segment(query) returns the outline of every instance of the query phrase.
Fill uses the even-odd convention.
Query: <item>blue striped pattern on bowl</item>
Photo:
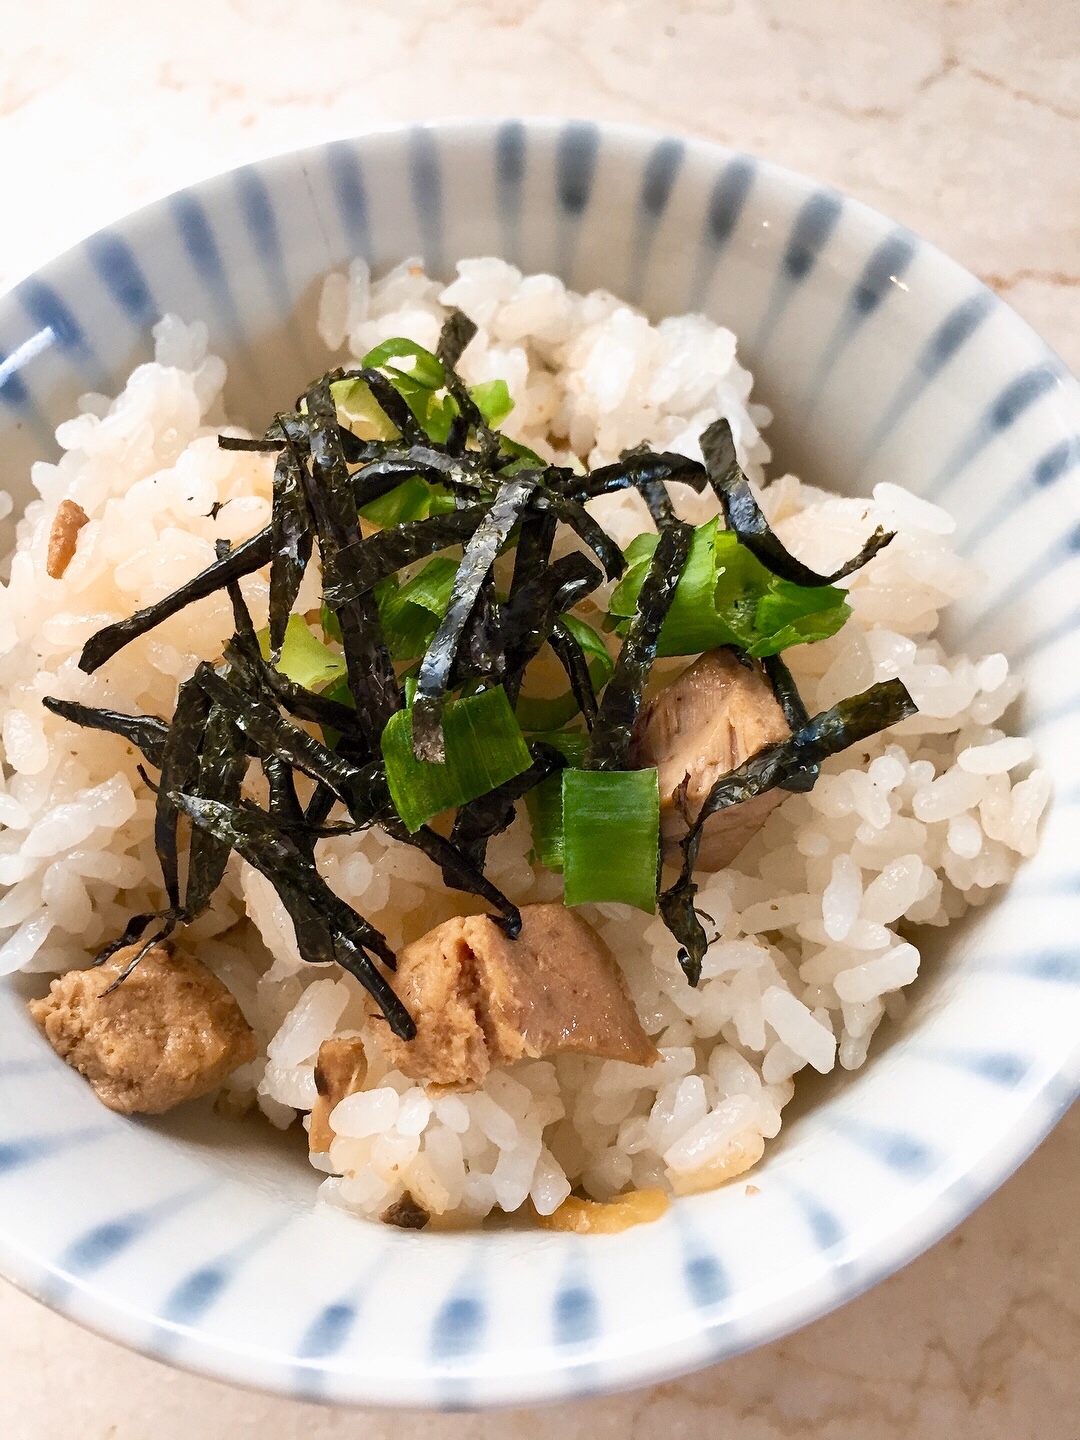
[[[50,1054],[26,1017],[17,983],[0,987],[0,1269],[49,1304],[144,1351],[225,1378],[325,1400],[449,1406],[522,1403],[642,1383],[753,1347],[841,1303],[927,1247],[999,1184],[1054,1123],[1080,1084],[1080,885],[1076,724],[1080,701],[1080,389],[1035,335],[959,266],[876,212],[798,177],[710,145],[614,126],[510,120],[391,130],[252,165],[179,193],[92,237],[0,299],[0,410],[5,486],[25,505],[30,461],[53,454],[51,431],[85,389],[113,390],[148,351],[148,327],[164,309],[209,321],[212,345],[230,361],[230,413],[257,426],[325,364],[312,324],[322,275],[359,253],[378,269],[415,253],[444,275],[462,255],[500,253],[528,271],[554,270],[579,289],[603,284],[658,316],[697,307],[734,328],[776,422],[770,434],[782,460],[808,478],[854,494],[888,478],[946,505],[958,515],[960,547],[987,570],[987,587],[953,619],[951,638],[978,651],[1005,649],[1027,679],[1023,722],[1058,790],[1040,853],[1001,900],[949,934],[918,988],[912,1012],[878,1044],[865,1072],[832,1080],[790,1121],[754,1182],[678,1202],[661,1223],[597,1240],[506,1231],[466,1236],[404,1235],[310,1208],[317,1176],[260,1131],[193,1113],[145,1123],[104,1113],[81,1080]]]

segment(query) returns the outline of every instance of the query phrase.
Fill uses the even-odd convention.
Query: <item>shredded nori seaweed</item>
[[[805,790],[805,774],[827,758],[913,715],[918,710],[902,682],[896,679],[878,683],[812,718],[787,741],[764,748],[731,773],[720,777],[714,784],[681,845],[684,858],[677,882],[659,897],[660,910],[669,929],[680,943],[679,962],[692,986],[698,984],[708,941],[692,904],[698,887],[691,879],[705,823],[714,813],[774,789]]]
[[[447,610],[421,663],[413,707],[413,744],[417,758],[432,763],[445,763],[445,750],[441,725],[441,716],[459,642],[484,581],[496,557],[510,535],[537,484],[537,476],[532,473],[521,473],[505,483],[467,545],[457,574]]]
[[[91,674],[125,646],[194,602],[225,588],[230,583],[267,565],[272,560],[273,542],[272,527],[269,526],[232,550],[227,557],[218,560],[162,600],[95,633],[85,645],[79,660],[80,669]]]
[[[721,504],[727,526],[767,569],[780,578],[805,587],[828,586],[860,569],[895,537],[878,526],[857,555],[830,575],[822,575],[806,566],[792,556],[769,525],[738,463],[730,424],[725,418],[710,425],[700,438],[709,480]]]
[[[679,522],[662,531],[638,597],[636,608],[592,728],[591,741],[584,769],[624,770],[628,768],[628,755],[633,730],[641,704],[643,690],[652,666],[661,629],[689,554],[694,532],[692,526]]]
[[[160,769],[163,750],[169,731],[169,723],[156,716],[144,715],[130,715],[45,696],[41,703],[51,712],[82,727],[116,734],[135,745],[155,768]]]

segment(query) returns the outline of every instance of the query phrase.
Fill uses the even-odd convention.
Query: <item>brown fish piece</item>
[[[765,674],[757,662],[744,662],[725,646],[703,654],[672,683],[643,707],[636,726],[632,757],[635,766],[657,768],[660,799],[661,837],[665,860],[680,861],[679,843],[697,816],[714,783],[765,748],[790,739],[791,731]],[[759,829],[773,809],[786,797],[782,790],[773,790],[715,813],[705,822],[696,868],[716,871],[728,865]]]
[[[573,910],[557,903],[523,906],[520,938],[512,940],[487,916],[455,917],[401,950],[392,984],[417,1024],[416,1038],[406,1042],[386,1031],[381,1040],[392,1064],[405,1074],[446,1090],[478,1087],[492,1068],[524,1058],[571,1052],[648,1065],[658,1054],[643,1030],[614,958],[594,930]]]
[[[256,1040],[232,994],[202,962],[163,943],[152,947],[127,979],[110,993],[106,993],[138,948],[126,947],[101,966],[69,972],[54,980],[46,997],[30,1002],[30,1013],[57,1054],[86,1077],[105,1106],[122,1114],[157,1114],[216,1089],[234,1069],[255,1059]]]

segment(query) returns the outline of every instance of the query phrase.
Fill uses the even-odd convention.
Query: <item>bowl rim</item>
[[[721,1331],[707,1353],[661,1363],[655,1357],[664,1337],[651,1333],[639,1346],[622,1349],[617,1374],[600,1384],[567,1385],[566,1376],[585,1362],[570,1356],[534,1372],[519,1370],[501,1385],[497,1376],[478,1374],[466,1408],[530,1405],[615,1393],[676,1378],[775,1341],[843,1306],[924,1253],[963,1221],[1020,1167],[1080,1095],[1080,1040],[1071,1061],[1024,1090],[1024,1103],[980,1156],[978,1164],[895,1227],[878,1243],[872,1263],[844,1285],[810,1282],[787,1298],[782,1318],[760,1310],[736,1345]],[[400,1407],[432,1404],[405,1387],[399,1396],[371,1399],[364,1371],[334,1372],[351,1383],[327,1396],[298,1386],[295,1364],[276,1356],[276,1372],[267,1376],[267,1356],[256,1373],[244,1366],[241,1350],[200,1335],[185,1354],[170,1353],[160,1341],[174,1330],[161,1316],[144,1317],[151,1339],[133,1334],[123,1305],[113,1297],[83,1289],[77,1307],[45,1285],[49,1270],[0,1230],[0,1275],[27,1295],[96,1334],[182,1370],[264,1393],[342,1406]],[[643,151],[671,137],[697,153],[727,163],[745,157],[769,180],[788,191],[805,192],[819,183],[788,167],[686,131],[578,116],[494,113],[482,115],[436,117],[422,122],[381,122],[293,149],[252,153],[244,163],[208,174],[172,190],[162,190],[135,209],[114,217],[93,234],[138,221],[184,192],[204,193],[246,165],[276,166],[316,159],[332,144],[358,144],[426,129],[444,136],[483,134],[511,121],[550,137],[577,123],[594,127],[607,142]],[[51,254],[32,270],[13,277],[0,289],[1,302],[24,280],[63,265],[86,241],[82,240]],[[985,292],[989,287],[936,245],[918,235],[919,246],[940,266]],[[1071,373],[1052,347],[1003,299],[994,300],[1066,377]],[[837,190],[855,216],[895,224],[876,207]]]

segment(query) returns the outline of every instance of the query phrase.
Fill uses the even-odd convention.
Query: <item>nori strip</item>
[[[284,423],[279,420],[276,427],[281,431],[284,450],[279,456],[274,471],[271,527],[273,550],[270,569],[269,612],[269,645],[275,661],[280,655],[289,618],[313,550],[314,528],[305,493],[301,460],[294,445],[285,440]]]
[[[712,814],[776,788],[797,791],[806,789],[805,774],[829,757],[915,714],[918,710],[902,682],[896,679],[878,683],[812,718],[787,741],[764,748],[738,768],[716,780],[681,845],[684,857],[678,881],[659,897],[660,910],[669,929],[680,943],[679,962],[692,986],[697,986],[708,941],[692,904],[698,887],[691,879],[705,823]]]
[[[367,384],[376,402],[404,440],[411,444],[430,445],[430,438],[417,420],[405,399],[386,377],[377,369],[365,368],[358,371],[348,371],[349,377],[358,378]],[[328,378],[318,384],[325,384],[329,390]]]
[[[548,639],[559,617],[583,599],[603,581],[602,572],[581,552],[572,552],[556,561],[517,592],[502,608],[502,619],[507,655],[507,663],[504,687],[512,704],[516,703],[526,667]]]
[[[594,553],[603,565],[608,579],[613,580],[619,578],[626,569],[626,561],[623,552],[603,528],[578,501],[563,496],[538,490],[532,496],[531,507],[542,511],[550,508],[560,521],[568,525]]]
[[[569,471],[560,472],[559,488],[583,500],[627,488],[675,480],[688,485],[700,494],[708,482],[705,466],[676,452],[652,452],[630,450],[616,462],[579,476]]]
[[[241,734],[226,711],[214,703],[210,710],[203,735],[195,791],[199,796],[234,805],[239,802],[249,757]],[[188,871],[183,910],[185,923],[194,920],[206,910],[214,893],[224,877],[231,847],[204,828],[193,827],[188,850]]]
[[[455,370],[462,354],[476,334],[478,327],[461,309],[453,308],[448,314],[441,331],[435,352],[437,357],[448,370]]]
[[[297,718],[328,727],[351,737],[358,735],[355,709],[320,693],[309,690],[293,681],[264,659],[253,636],[247,637],[239,630],[225,646],[224,657],[247,685],[266,690],[279,705]],[[365,748],[365,758],[371,751]]]
[[[565,756],[553,747],[542,742],[529,745],[534,763],[530,768],[461,808],[456,815],[450,839],[477,870],[483,871],[488,840],[506,829],[514,819],[516,803],[535,787],[567,764]]]
[[[763,658],[761,664],[769,681],[789,727],[793,734],[803,729],[809,722],[810,718],[792,675],[779,653]]]
[[[710,481],[723,509],[727,526],[767,569],[780,578],[805,587],[828,586],[860,569],[895,537],[878,526],[856,556],[830,575],[819,574],[792,556],[769,525],[738,463],[730,423],[722,418],[709,426],[701,437],[701,445]]]
[[[154,767],[160,769],[163,748],[169,732],[169,724],[155,715],[131,715],[83,705],[77,702],[61,700],[51,696],[44,696],[41,701],[44,707],[60,717],[80,726],[116,734],[137,747]]]
[[[307,396],[312,467],[302,469],[308,502],[317,525],[323,565],[332,564],[339,551],[359,541],[359,523],[348,470],[339,439],[336,412],[326,377],[311,388]],[[368,593],[336,601],[324,592],[324,599],[334,612],[340,627],[349,685],[356,706],[357,720],[374,750],[390,716],[401,706],[401,696],[389,652],[383,638],[374,596]]]
[[[687,559],[695,528],[680,521],[662,531],[638,596],[637,605],[615,665],[613,674],[605,689],[592,730],[590,746],[583,769],[626,770],[632,732],[641,705],[642,693],[655,657],[659,635]]]
[[[226,587],[230,583],[271,563],[273,543],[272,527],[268,526],[230,552],[227,557],[218,560],[166,597],[125,619],[104,628],[87,641],[80,656],[79,667],[87,673],[92,673],[130,642],[149,631],[190,604]]]
[[[563,668],[570,683],[571,690],[584,718],[586,726],[591,732],[597,718],[598,704],[585,654],[577,640],[566,625],[558,620],[548,638],[548,642]]]
[[[174,714],[162,752],[160,768],[161,776],[155,807],[154,841],[171,912],[178,913],[180,902],[177,842],[178,812],[169,792],[195,786],[199,771],[199,750],[211,708],[211,702],[201,685],[197,674],[179,687]]]
[[[455,580],[446,612],[421,663],[413,707],[413,741],[416,758],[431,763],[445,763],[445,749],[441,726],[441,717],[459,643],[484,581],[495,559],[528,502],[537,484],[534,475],[522,474],[506,482],[466,547]]]
[[[490,510],[487,505],[473,505],[452,512],[402,524],[376,533],[341,549],[332,559],[323,556],[324,600],[332,609],[372,589],[378,582],[414,561],[467,541],[476,531]]]
[[[761,663],[793,736],[803,730],[810,722],[810,716],[799,693],[793,677],[779,654],[763,658]],[[802,771],[792,772],[783,788],[793,791],[807,792],[813,788],[820,774],[820,766],[814,762],[805,766]]]
[[[203,661],[195,673],[195,680],[210,697],[229,714],[233,722],[249,739],[257,754],[273,754],[316,781],[322,781],[344,802],[357,824],[366,823],[390,804],[380,763],[375,762],[365,767],[356,766],[280,715],[272,702],[249,685],[240,688]]]
[[[174,801],[196,824],[211,831],[271,881],[294,922],[298,947],[303,958],[315,964],[336,960],[360,981],[379,1005],[395,1033],[407,1040],[415,1036],[415,1026],[409,1014],[369,956],[376,955],[393,969],[397,958],[382,934],[331,890],[312,863],[274,818],[247,802],[234,806],[177,792]]]
[[[544,512],[528,511],[521,519],[508,600],[512,603],[522,588],[537,580],[544,572],[549,564],[551,551],[558,525],[557,516],[551,511]]]
[[[449,682],[450,687],[478,681],[500,684],[505,673],[505,652],[493,574],[489,571],[483,580],[459,641]]]
[[[517,938],[521,925],[520,912],[517,906],[484,876],[480,870],[451,842],[425,824],[412,834],[395,814],[380,817],[379,826],[395,838],[420,849],[442,870],[444,882],[449,886],[486,900],[505,917],[501,922],[510,938]]]
[[[218,447],[223,450],[258,452],[278,452],[284,448],[285,442],[283,438],[272,438],[268,436],[262,439],[218,435]]]

